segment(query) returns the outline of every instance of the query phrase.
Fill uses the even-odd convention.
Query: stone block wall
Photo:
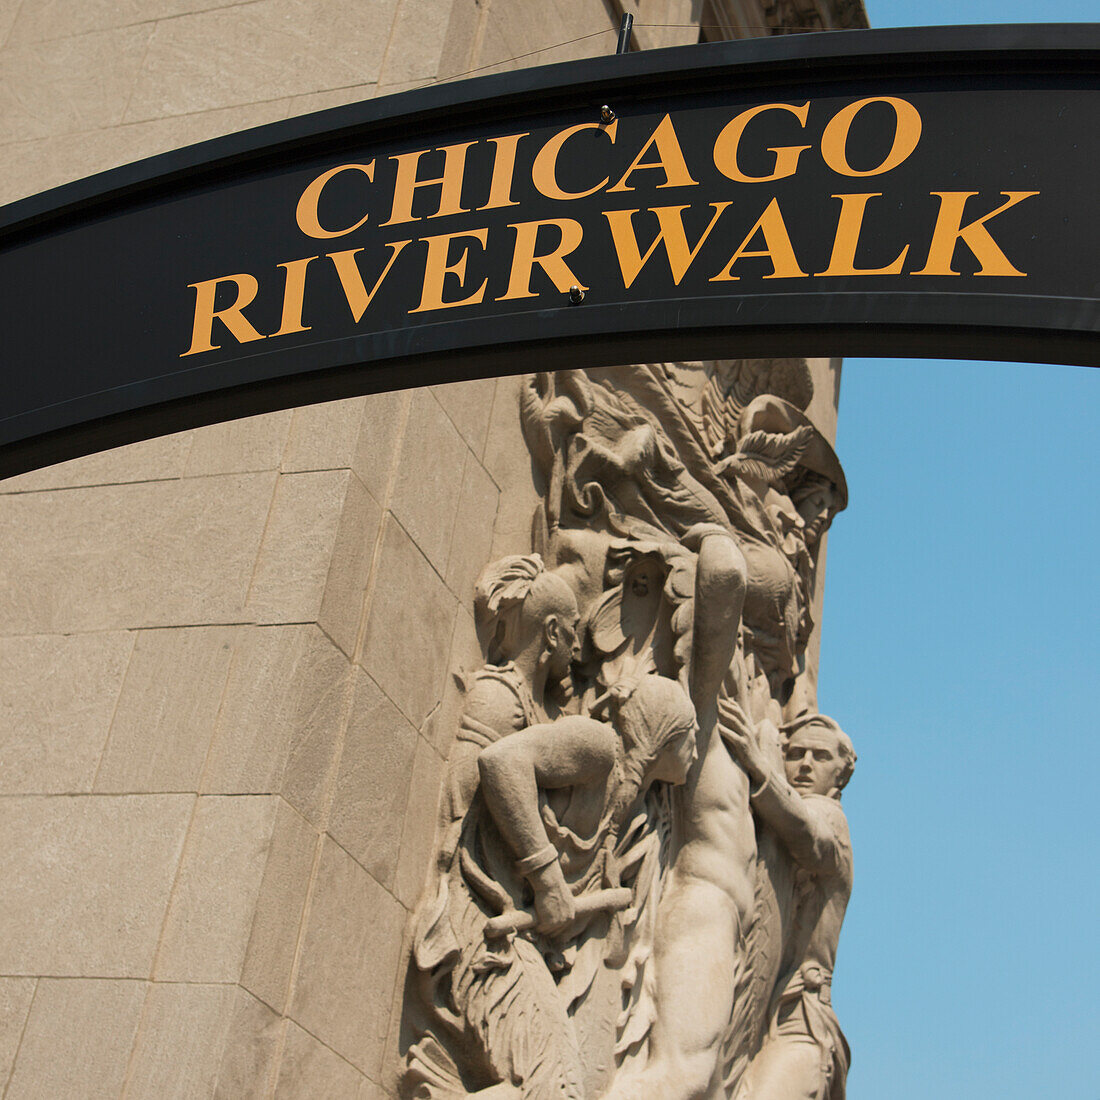
[[[451,671],[480,663],[471,614],[472,582],[490,557],[527,549],[533,490],[516,414],[517,378],[471,382],[295,409],[152,440],[0,482],[0,1037],[0,1091],[7,1100],[68,1097],[281,1097],[371,1100],[391,1095],[396,1012],[408,914],[420,895],[432,847],[438,794],[459,698]],[[0,0],[0,201],[6,202],[135,159],[233,131],[467,72],[519,67],[611,52],[620,5],[580,0]],[[629,7],[652,22],[691,24],[699,6],[688,0],[652,0]],[[691,27],[654,34],[654,45],[697,40]]]
[[[469,601],[474,576],[491,551],[499,487],[492,468],[522,459],[518,429],[489,435],[498,387],[512,406],[514,380],[490,380],[303,409],[175,436],[9,480],[0,499],[0,558],[5,566],[0,615],[0,876],[7,902],[0,910],[0,1066],[13,1096],[269,1095],[369,1095],[379,1082],[407,911],[415,903],[426,870],[447,727],[436,720],[448,670],[458,654],[476,655]]]

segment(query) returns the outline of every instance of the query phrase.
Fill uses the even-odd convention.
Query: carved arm
[[[841,862],[841,840],[831,818],[844,815],[837,803],[823,795],[803,796],[790,787],[785,778],[772,772],[766,778],[763,784],[750,791],[750,800],[754,810],[779,836],[797,862],[815,876],[825,877],[838,873]]]
[[[517,859],[517,869],[528,879],[535,894],[535,905],[540,931],[553,932],[567,925],[575,916],[575,904],[564,878],[555,847],[550,843],[540,814],[538,794],[540,788],[588,787],[602,793],[615,759],[617,737],[610,727],[587,717],[571,716],[552,723],[528,727],[487,747],[478,758],[482,795],[499,831]]]
[[[728,532],[715,524],[698,524],[684,535],[684,544],[698,553],[694,600],[690,691],[701,728],[713,722],[718,691],[729,669],[737,647],[741,616],[747,590],[747,566],[740,548]]]
[[[804,797],[792,788],[783,773],[777,769],[761,748],[749,718],[734,700],[726,698],[719,701],[719,730],[723,739],[750,779],[750,800],[755,812],[780,838],[799,864],[815,875],[825,876],[837,873],[841,859],[841,839],[838,833],[837,815],[843,823],[843,814],[838,804],[823,796]]]

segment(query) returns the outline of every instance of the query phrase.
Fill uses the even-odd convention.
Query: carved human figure
[[[736,1100],[843,1100],[850,1052],[831,1005],[831,982],[841,927],[852,886],[852,855],[846,818],[840,804],[841,792],[851,776],[856,758],[850,740],[833,720],[818,714],[805,715],[784,728],[784,769],[777,770],[742,710],[728,700],[719,706],[721,735],[751,780],[753,812],[776,833],[797,866],[795,902],[778,979],[768,1010],[767,1031],[735,1095]]]
[[[418,909],[414,931],[406,1023],[419,1038],[410,1048],[404,1088],[407,1094],[444,1097],[465,1095],[463,1080],[468,1075],[452,1052],[470,1045],[465,1034],[477,949],[488,910],[495,913],[508,902],[492,872],[479,869],[487,861],[508,862],[490,848],[482,852],[479,824],[486,811],[478,795],[478,758],[483,749],[518,731],[550,720],[559,713],[553,701],[554,687],[568,675],[571,661],[576,654],[578,611],[575,597],[565,580],[545,567],[539,555],[511,555],[487,565],[475,585],[475,617],[488,662],[468,679],[455,743],[450,752],[440,815],[440,837],[434,884]],[[474,1077],[493,1077],[480,1044],[474,1043]]]
[[[696,599],[693,630],[691,690],[699,721],[699,759],[676,798],[675,855],[660,897],[653,948],[655,1006],[647,1053],[641,1064],[619,1073],[605,1098],[617,1100],[641,1100],[703,1097],[715,1074],[724,1030],[729,1021],[737,982],[744,927],[753,910],[756,850],[746,775],[722,745],[717,729],[719,691],[734,658],[746,577],[744,561],[730,538],[719,536],[700,548],[700,570],[707,550],[722,553],[705,600]]]
[[[566,997],[558,988],[558,973],[570,967],[565,951],[581,942],[594,915],[624,910],[633,902],[630,891],[621,887],[615,845],[629,812],[654,782],[682,783],[694,758],[695,713],[682,687],[663,677],[648,674],[634,684],[617,684],[597,706],[614,724],[575,714],[533,725],[490,744],[478,754],[479,787],[464,818],[457,859],[449,869],[444,909],[434,906],[425,913],[426,932],[420,942],[419,965],[431,964],[441,945],[452,958],[433,963],[449,967],[450,986],[440,1007],[461,1037],[450,1080],[438,1046],[419,1044],[413,1052],[415,1095],[437,1098],[473,1095],[493,1100],[584,1100],[584,1071]]]
[[[682,783],[694,758],[695,711],[684,689],[669,678],[652,675],[614,686],[583,715],[561,713],[548,696],[554,680],[565,675],[576,652],[577,604],[567,584],[533,555],[506,558],[486,568],[476,587],[475,607],[489,662],[471,678],[450,767],[435,892],[418,910],[411,972],[419,989],[419,1020],[410,1020],[419,1039],[410,1046],[405,1092],[438,1100],[469,1095],[582,1098],[584,1072],[561,975],[569,966],[593,921],[631,905],[631,893],[621,887],[616,845],[623,825],[653,782]],[[602,943],[594,943],[585,964],[602,959]]]
[[[813,550],[827,521],[818,522],[818,500],[808,506],[813,526],[813,545],[807,547],[806,522],[784,490],[783,478],[792,474],[817,432],[803,423],[784,433],[766,433],[749,419],[748,447],[730,458],[726,469],[740,500],[753,502],[756,534],[737,533],[743,571],[735,583],[713,593],[731,619],[724,633],[707,631],[704,617],[695,622],[693,692],[700,720],[700,763],[677,798],[679,808],[673,858],[660,900],[654,949],[656,1010],[644,1062],[623,1068],[605,1100],[686,1100],[722,1094],[720,1056],[731,1019],[748,1018],[750,1031],[753,1005],[738,1005],[738,989],[748,986],[746,938],[758,913],[757,841],[747,775],[713,731],[719,694],[738,701],[775,729],[781,721],[781,702],[774,697],[792,680],[808,633],[807,601]],[[736,655],[728,639],[737,637],[742,605],[749,619],[744,628],[751,648]],[[751,406],[747,415],[761,419],[762,401]],[[758,940],[778,933],[771,927],[758,931]]]
[[[574,587],[591,594],[616,543],[599,540],[600,530],[639,542],[664,538],[689,548],[697,530],[717,531],[728,563],[705,600],[695,600],[689,631],[690,680],[699,721],[699,761],[676,800],[673,835],[663,876],[652,947],[652,1003],[645,1009],[646,1043],[633,1046],[605,1097],[609,1100],[694,1100],[733,1088],[757,1040],[779,954],[788,883],[772,874],[770,837],[759,850],[747,776],[713,730],[718,696],[725,693],[772,731],[778,757],[778,726],[803,668],[818,543],[832,516],[846,502],[843,475],[828,443],[801,410],[783,397],[745,385],[733,404],[712,401],[716,424],[695,417],[661,371],[635,367],[595,379],[573,370],[533,381],[524,399],[525,430],[547,479],[546,536],[552,555],[583,579]],[[753,981],[750,971],[764,961],[764,982]],[[767,897],[761,909],[761,864]]]
[[[694,708],[681,687],[663,676],[645,675],[635,683],[619,682],[595,705],[594,714],[608,713],[614,725],[583,716],[566,716],[553,723],[532,726],[483,750],[478,759],[482,793],[498,830],[516,859],[516,867],[527,879],[533,893],[537,930],[554,935],[568,928],[577,916],[576,898],[590,893],[599,875],[604,888],[617,885],[612,849],[628,811],[655,780],[682,785],[696,756]]]
[[[751,401],[740,413],[737,432],[730,440],[731,453],[717,462],[713,470],[727,483],[732,501],[731,521],[739,531],[751,575],[745,609],[747,644],[769,678],[773,695],[784,703],[801,668],[800,663],[813,625],[810,606],[814,585],[818,546],[836,513],[845,507],[848,493],[840,465],[828,442],[800,410],[774,395],[762,394]]]
[[[579,615],[575,596],[563,577],[546,569],[539,554],[507,556],[486,566],[475,585],[475,617],[488,662],[468,679],[456,745],[449,758],[449,803],[444,812],[455,822],[463,816],[477,783],[476,756],[486,745],[517,731],[558,715],[557,697],[578,651],[577,630]]]

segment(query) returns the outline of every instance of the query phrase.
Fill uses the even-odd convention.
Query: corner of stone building
[[[436,810],[459,701],[451,674],[480,662],[471,612],[473,582],[487,560],[528,549],[536,496],[516,410],[519,379],[513,376],[310,406],[139,443],[0,482],[0,551],[6,574],[0,609],[0,876],[11,904],[0,913],[0,1087],[7,1097],[65,1096],[392,1097],[409,924],[434,852]],[[26,0],[0,11],[0,72],[21,94],[6,103],[0,195],[5,202],[141,157],[233,131],[448,76],[609,52],[615,30],[607,6],[446,0],[385,0],[368,8],[351,0],[157,3],[141,14],[124,2],[72,5]],[[698,4],[645,4],[652,23],[690,23]],[[814,375],[839,379],[839,363]]]

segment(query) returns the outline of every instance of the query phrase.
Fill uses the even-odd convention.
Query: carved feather
[[[547,423],[543,415],[546,402],[546,389],[549,384],[548,375],[540,374],[526,380],[520,391],[520,413],[521,427],[530,452],[539,470],[545,478],[549,478],[554,459],[554,449],[552,437]]]
[[[705,445],[711,458],[715,459],[719,457],[725,447],[729,423],[735,423],[740,410],[733,408],[733,416],[731,420],[727,410],[729,404],[722,372],[715,368],[710,373],[701,395],[701,429]]]
[[[802,425],[788,433],[770,433],[763,431],[751,431],[741,440],[738,450],[731,462],[742,474],[759,478],[770,484],[777,484],[794,470],[813,438],[813,429],[807,425]]]
[[[589,631],[594,646],[605,656],[615,653],[627,641],[622,626],[622,587],[620,583],[604,593],[589,617]]]
[[[615,1052],[616,1066],[620,1069],[644,1064],[650,1036],[657,1014],[653,958],[657,910],[668,863],[671,831],[671,805],[667,786],[659,785],[646,793],[645,814],[634,820],[617,847],[616,854],[621,879],[624,883],[632,879],[637,917],[629,932],[627,956],[621,972],[623,1006],[617,1022]]]
[[[512,555],[493,563],[482,572],[475,587],[475,614],[481,618],[496,614],[507,607],[521,603],[529,592],[532,584],[544,568],[541,556],[533,555]]]
[[[579,1045],[561,997],[542,955],[531,942],[517,935],[511,945],[509,966],[479,974],[469,988],[466,1015],[476,1029],[496,1079],[518,1085],[525,1100],[583,1100],[584,1095]]]

